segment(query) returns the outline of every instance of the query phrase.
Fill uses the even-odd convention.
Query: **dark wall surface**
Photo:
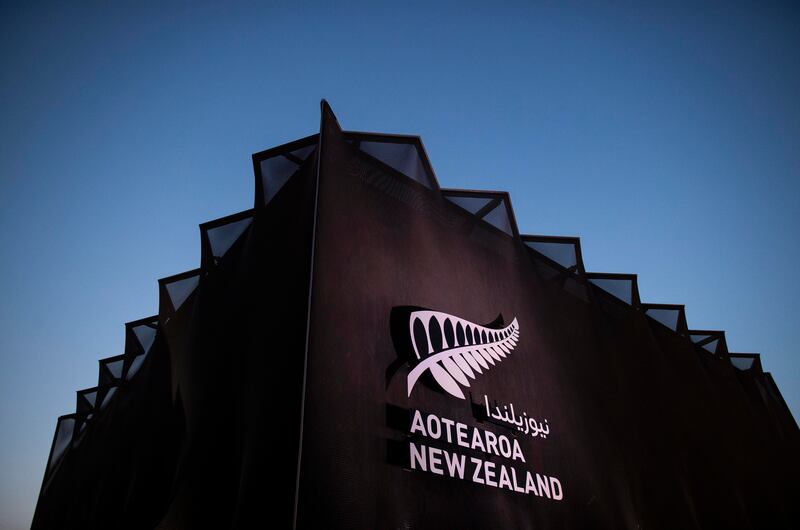
[[[392,174],[347,143],[333,115],[328,113],[323,126],[311,320],[297,526],[337,528],[790,528],[798,521],[792,498],[797,467],[797,433],[777,433],[764,401],[754,389],[760,376],[740,375],[728,362],[702,357],[688,340],[597,292],[591,304],[541,279],[521,241],[479,222],[432,190]],[[386,371],[402,356],[393,343],[390,318],[394,307],[415,306],[443,312],[477,323],[491,322],[501,313],[506,323],[518,318],[521,336],[514,352],[463,387],[465,400],[452,396],[434,383],[415,386],[409,397],[405,381],[411,366],[402,362],[386,383]],[[563,500],[527,494],[409,468],[410,443],[430,445],[472,457],[481,452],[411,433],[408,419],[392,424],[392,406],[404,411],[420,410],[517,439],[526,463],[494,455],[483,459],[557,478],[563,487]],[[527,436],[479,417],[485,398],[549,422],[548,438]],[[390,190],[380,182],[399,180]]]
[[[145,359],[134,376],[98,386],[116,385],[117,393],[105,409],[77,410],[74,420],[84,426],[46,473],[32,528],[104,528],[183,530],[202,528],[524,529],[645,528],[795,529],[800,522],[795,482],[800,473],[798,428],[772,379],[754,359],[750,369],[736,369],[726,355],[692,342],[686,329],[671,329],[648,317],[634,296],[629,304],[592,285],[583,269],[560,268],[524,244],[515,227],[508,197],[493,191],[479,216],[453,203],[474,192],[440,190],[420,144],[411,138],[343,132],[324,101],[320,134],[256,154],[256,209],[202,225],[202,268],[175,276],[182,281],[196,277],[196,286],[178,305],[163,282],[161,312],[154,320],[155,339],[144,355],[129,322],[124,370],[136,359]],[[228,235],[230,247],[217,256],[211,248],[211,226]]]

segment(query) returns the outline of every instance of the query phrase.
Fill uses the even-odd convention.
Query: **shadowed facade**
[[[159,280],[159,315],[126,324],[125,353],[101,360],[97,387],[78,391],[76,413],[59,417],[32,528],[332,528],[794,528],[799,520],[792,484],[798,474],[799,429],[769,373],[763,372],[758,354],[729,353],[723,331],[689,329],[683,305],[641,302],[634,274],[586,272],[578,238],[519,234],[508,193],[441,189],[419,137],[342,131],[328,104],[323,102],[319,133],[254,155],[255,203],[252,209],[201,225],[201,268]],[[547,436],[532,436],[491,411],[497,402],[546,420]],[[438,473],[434,458],[445,453],[479,461],[483,474]],[[481,445],[433,435],[430,429],[442,423],[481,439]],[[512,487],[487,485],[487,461],[496,469],[515,469]],[[522,460],[488,448],[493,436],[520,450]],[[524,472],[557,480],[540,481],[532,491],[520,483]]]

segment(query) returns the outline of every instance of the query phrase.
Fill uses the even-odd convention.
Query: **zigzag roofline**
[[[412,180],[468,213],[478,222],[483,223],[526,247],[531,260],[555,271],[551,278],[572,294],[586,293],[586,302],[595,303],[600,298],[646,316],[660,328],[678,335],[702,355],[732,364],[738,369],[763,373],[772,381],[768,372],[763,372],[760,354],[728,353],[724,330],[688,329],[684,305],[640,302],[637,274],[586,271],[579,236],[520,234],[510,196],[507,191],[441,188],[421,138],[413,135],[352,131],[343,131],[344,137],[365,157],[382,165],[395,176]],[[255,180],[253,208],[201,223],[201,262],[198,268],[159,279],[159,314],[125,323],[126,337],[123,354],[100,360],[99,386],[77,391],[83,393],[129,385],[135,377],[136,363],[141,364],[149,351],[137,329],[150,328],[146,340],[155,341],[160,329],[202,283],[205,275],[216,267],[224,256],[243,235],[250,226],[232,226],[253,219],[264,210],[283,185],[296,174],[301,166],[312,161],[318,150],[319,134],[313,134],[252,154]],[[58,465],[53,459],[59,460],[70,448],[64,449],[60,455],[54,455],[60,425],[67,420],[88,420],[84,410],[59,417],[42,488]],[[125,363],[120,376],[109,379],[109,375],[103,372],[105,364],[121,360]],[[210,232],[230,227],[220,248],[225,248],[218,256]],[[179,282],[193,280],[192,286],[183,286],[180,303],[176,303],[176,291],[170,291],[169,287]],[[657,312],[675,312],[676,324],[665,323],[666,314]],[[271,170],[284,172],[271,174]]]

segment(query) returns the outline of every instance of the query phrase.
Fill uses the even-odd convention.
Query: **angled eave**
[[[640,307],[640,300],[638,286],[638,278],[636,274],[594,272],[587,272],[586,276],[589,282],[596,287],[595,292],[600,292],[605,296],[629,306],[636,308]]]
[[[495,230],[517,240],[520,236],[509,193],[504,191],[455,189],[451,188],[441,189],[442,196],[457,207],[471,215],[474,219],[483,221]]]
[[[197,288],[202,274],[202,269],[198,268],[163,278],[158,280],[159,288],[159,317],[161,322],[165,322],[193,295]]]
[[[641,307],[644,314],[657,323],[683,336],[688,335],[688,327],[685,314],[685,306],[680,304],[668,304],[642,303]]]

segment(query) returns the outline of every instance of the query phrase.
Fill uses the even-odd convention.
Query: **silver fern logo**
[[[470,387],[470,381],[505,359],[516,347],[520,333],[517,318],[504,327],[501,315],[492,324],[480,325],[447,313],[419,308],[395,308],[406,310],[401,312],[407,316],[405,333],[409,339],[401,341],[410,347],[413,354],[407,357],[411,369],[407,378],[407,389],[409,397],[417,382],[424,376],[429,375],[442,390],[457,398],[466,399],[461,387]]]

